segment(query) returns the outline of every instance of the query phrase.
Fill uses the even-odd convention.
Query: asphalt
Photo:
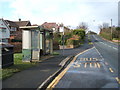
[[[70,63],[68,67],[59,75],[51,83],[48,87],[48,88],[52,87],[53,89],[77,89],[75,88],[84,90],[86,88],[87,90],[91,89],[102,90],[119,90],[120,79],[119,81],[118,76],[119,78],[118,73],[118,55],[119,49],[117,44],[109,42],[109,41],[104,40],[100,37],[96,35],[89,35],[93,43],[93,48],[89,49],[89,50],[78,55],[77,56],[76,60],[74,62]],[[55,82],[57,83],[52,83]],[[60,80],[57,80],[58,79]]]
[[[115,78],[115,77],[112,72],[110,72],[109,68],[105,63],[105,61],[95,47],[91,48],[93,49],[88,50],[88,51],[81,54],[80,54],[74,62],[70,64],[70,68],[68,69],[63,77],[62,76],[60,80],[55,87],[56,88],[80,88],[78,89],[83,88],[95,88],[99,90],[102,90],[102,88],[114,88],[111,90],[118,90],[118,83]]]
[[[35,89],[39,87],[48,77],[58,70],[59,70],[60,67],[58,67],[59,63],[68,56],[70,55],[74,55],[73,56],[87,49],[92,47],[92,45],[88,45],[88,42],[86,38],[85,41],[84,45],[81,45],[80,47],[73,49],[69,49],[65,50],[65,54],[66,55],[62,56],[62,50],[59,50],[55,51],[60,53],[60,55],[53,57],[49,59],[45,60],[42,62],[41,62],[36,66],[23,71],[19,72],[15,74],[11,77],[7,79],[2,81],[2,87],[3,89],[10,88],[30,88]]]
[[[102,56],[108,64],[112,67],[116,74],[118,74],[118,65],[120,62],[118,62],[118,56],[119,56],[118,52],[120,51],[117,44],[109,42],[110,41],[103,40],[100,36],[96,35],[91,35],[90,37],[92,41],[93,41],[95,46],[101,54]]]

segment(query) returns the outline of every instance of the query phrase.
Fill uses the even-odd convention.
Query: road
[[[91,38],[91,39],[94,44],[92,48],[85,51],[77,55],[69,65],[49,84],[48,88],[83,88],[95,88],[99,90],[102,90],[104,88],[115,88],[112,90],[118,90],[118,85],[120,84],[120,80],[118,78],[118,71],[117,73],[118,67],[118,46],[115,44],[101,39],[99,36],[95,35],[90,35],[89,38]]]
[[[97,35],[91,35],[90,37],[92,41],[93,43],[94,41],[94,44],[97,49],[100,53],[101,55],[110,66],[111,64],[111,66],[117,75],[118,73],[118,45],[105,40],[104,40]]]

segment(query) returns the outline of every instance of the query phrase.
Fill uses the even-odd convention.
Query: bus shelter
[[[20,27],[22,30],[22,45],[23,61],[24,61],[40,60],[40,58],[42,55],[51,54],[53,53],[53,31],[51,30],[46,29],[41,26],[23,26],[25,27]]]

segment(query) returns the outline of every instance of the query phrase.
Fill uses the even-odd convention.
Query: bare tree
[[[98,28],[101,29],[104,27],[101,25],[99,25]]]

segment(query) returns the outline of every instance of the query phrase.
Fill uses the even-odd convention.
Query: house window
[[[0,31],[5,32],[6,32],[6,28],[2,27],[0,27]]]
[[[0,43],[7,43],[9,41],[6,39],[0,39]]]
[[[16,27],[11,27],[11,31],[16,31]]]

